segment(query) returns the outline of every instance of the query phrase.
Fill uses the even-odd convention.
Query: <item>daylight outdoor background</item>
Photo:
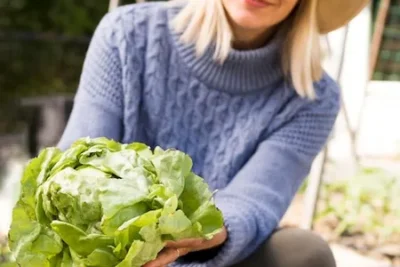
[[[327,71],[340,83],[343,93],[343,109],[326,150],[317,159],[310,176],[299,191],[281,225],[310,228],[308,216],[315,177],[323,176],[323,183],[319,191],[316,212],[313,217],[313,229],[331,243],[340,267],[389,267],[400,266],[400,124],[397,117],[400,111],[400,9],[400,0],[375,1],[347,26],[336,31],[323,40],[329,53],[324,64]],[[18,185],[21,171],[27,160],[36,155],[40,149],[56,144],[63,130],[73,103],[73,97],[77,87],[84,57],[92,34],[96,26],[109,7],[109,0],[0,0],[0,267],[8,261],[10,256],[6,244],[6,237],[10,221],[11,211],[18,194]],[[369,69],[375,45],[374,32],[381,27],[382,38],[377,50],[376,65],[372,73]],[[126,0],[119,4],[129,4],[135,2]],[[387,12],[380,8],[387,4]]]

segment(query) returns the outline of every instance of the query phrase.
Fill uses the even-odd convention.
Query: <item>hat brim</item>
[[[347,24],[365,8],[370,1],[368,0],[319,0],[318,5],[318,13],[317,15],[320,33],[325,34],[329,32],[333,31]]]

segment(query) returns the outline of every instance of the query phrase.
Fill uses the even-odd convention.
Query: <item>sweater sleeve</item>
[[[334,96],[330,95],[330,99],[317,100],[308,104],[287,121],[281,124],[261,142],[253,155],[236,175],[228,186],[216,194],[215,198],[216,204],[223,213],[228,233],[228,239],[214,258],[204,263],[191,263],[184,266],[201,267],[230,266],[243,260],[256,250],[258,246],[262,244],[276,227],[286,211],[303,180],[308,174],[313,161],[326,142],[335,122],[339,108],[339,99],[336,92]]]
[[[117,13],[108,13],[99,24],[92,38],[84,63],[82,73],[73,108],[65,130],[59,142],[58,147],[63,150],[67,148],[77,139],[83,137],[106,137],[117,140],[121,139],[123,107],[121,58],[118,46],[120,35],[117,28],[118,20]]]

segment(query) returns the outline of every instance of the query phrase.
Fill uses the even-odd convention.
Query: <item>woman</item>
[[[183,150],[193,158],[195,172],[205,178],[212,190],[216,190],[215,203],[224,214],[226,229],[211,241],[187,240],[169,244],[156,260],[149,263],[145,267],[167,266],[172,263],[178,266],[211,267],[231,266],[310,267],[334,267],[335,263],[328,245],[310,233],[299,230],[275,230],[299,186],[308,173],[313,160],[325,143],[333,126],[339,110],[339,93],[337,85],[322,71],[319,35],[333,30],[345,24],[367,4],[365,0],[189,0],[171,5],[160,2],[125,6],[105,16],[95,33],[89,49],[71,117],[59,145],[63,150],[76,139],[85,136],[95,137],[104,136],[123,142],[141,141],[149,145]]]

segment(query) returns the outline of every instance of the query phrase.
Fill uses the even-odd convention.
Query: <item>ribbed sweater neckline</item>
[[[252,50],[237,50],[232,48],[226,60],[222,64],[213,59],[214,50],[211,45],[202,56],[196,56],[194,44],[185,44],[180,40],[181,34],[173,30],[171,24],[169,24],[169,29],[171,33],[173,44],[176,48],[183,62],[193,75],[201,81],[213,89],[228,91],[234,93],[244,93],[271,87],[283,79],[283,75],[281,65],[281,51],[283,44],[283,39],[281,34],[277,33],[267,44],[260,48]],[[176,8],[171,8],[169,14],[169,22],[180,10]]]

